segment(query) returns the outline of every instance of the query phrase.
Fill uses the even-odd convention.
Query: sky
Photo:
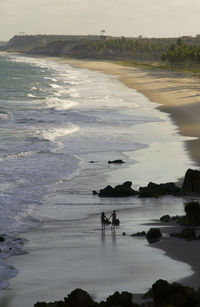
[[[131,36],[136,37],[140,35],[147,37],[169,37],[200,34],[200,0],[30,0],[0,0],[0,40],[7,40],[20,32],[24,32],[28,34],[95,34],[99,35],[101,30],[105,30],[107,35],[118,36]]]

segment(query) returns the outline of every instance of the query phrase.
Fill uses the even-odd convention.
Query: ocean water
[[[169,179],[177,180],[192,163],[185,150],[183,142],[184,138],[178,135],[176,128],[170,121],[168,116],[155,109],[156,104],[149,102],[147,98],[117,81],[115,77],[92,71],[72,67],[67,64],[43,58],[35,58],[5,54],[0,56],[0,211],[0,233],[7,236],[6,242],[2,243],[0,247],[3,252],[0,259],[0,287],[5,288],[8,284],[8,279],[15,276],[18,270],[5,264],[5,258],[13,254],[23,253],[23,239],[17,239],[21,233],[40,225],[47,220],[63,220],[63,207],[65,214],[64,220],[82,219],[99,211],[113,209],[113,201],[94,199],[91,195],[91,191],[105,186],[105,183],[116,184],[122,181],[135,179],[134,184],[135,188],[145,183],[151,177],[151,181]],[[163,172],[161,165],[165,168],[167,161],[166,155],[172,156],[178,152],[179,158],[175,167],[173,163],[168,162],[167,172]],[[126,160],[127,164],[122,166],[108,166],[107,160],[122,158]],[[118,201],[117,208],[129,208],[133,204],[127,199],[122,202]],[[125,179],[129,168],[130,177]],[[153,156],[155,160],[152,165],[150,160]],[[88,183],[84,178],[90,179]]]

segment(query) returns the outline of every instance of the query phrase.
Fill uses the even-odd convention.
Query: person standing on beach
[[[104,212],[101,213],[101,219],[100,217],[102,228],[102,229],[106,229],[105,228],[107,217],[106,217]]]
[[[116,215],[116,211],[114,210],[111,215],[109,219],[112,218],[111,223],[111,229],[115,229],[116,222],[117,216]]]

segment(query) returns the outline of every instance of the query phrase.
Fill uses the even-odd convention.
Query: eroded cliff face
[[[33,48],[32,54],[47,54],[56,55],[60,54],[62,49],[69,50],[73,47],[81,43],[86,41],[97,40],[99,36],[87,35],[16,35],[11,38],[8,42],[3,48],[4,50],[11,51],[30,52]]]

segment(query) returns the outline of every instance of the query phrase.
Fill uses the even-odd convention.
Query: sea
[[[22,234],[40,227],[45,222],[54,220],[82,220],[93,214],[98,214],[102,211],[109,211],[117,207],[118,210],[130,208],[135,204],[128,198],[116,203],[112,200],[101,200],[97,197],[92,195],[92,190],[98,190],[108,184],[119,184],[127,180],[133,181],[133,187],[137,189],[150,181],[159,182],[175,181],[182,177],[187,169],[193,165],[184,145],[185,138],[179,134],[177,128],[172,122],[168,114],[160,112],[157,108],[158,104],[149,101],[145,96],[119,82],[116,77],[95,71],[74,67],[62,61],[39,57],[31,57],[14,54],[1,54],[0,55],[0,213],[0,233],[7,239],[0,243],[0,289],[8,287],[10,278],[16,277],[20,272],[14,267],[7,264],[6,259],[13,255],[20,255],[26,253],[26,242]],[[126,162],[122,165],[109,165],[107,160],[122,159]],[[142,206],[137,201],[136,206]],[[178,155],[178,159],[173,158]]]

